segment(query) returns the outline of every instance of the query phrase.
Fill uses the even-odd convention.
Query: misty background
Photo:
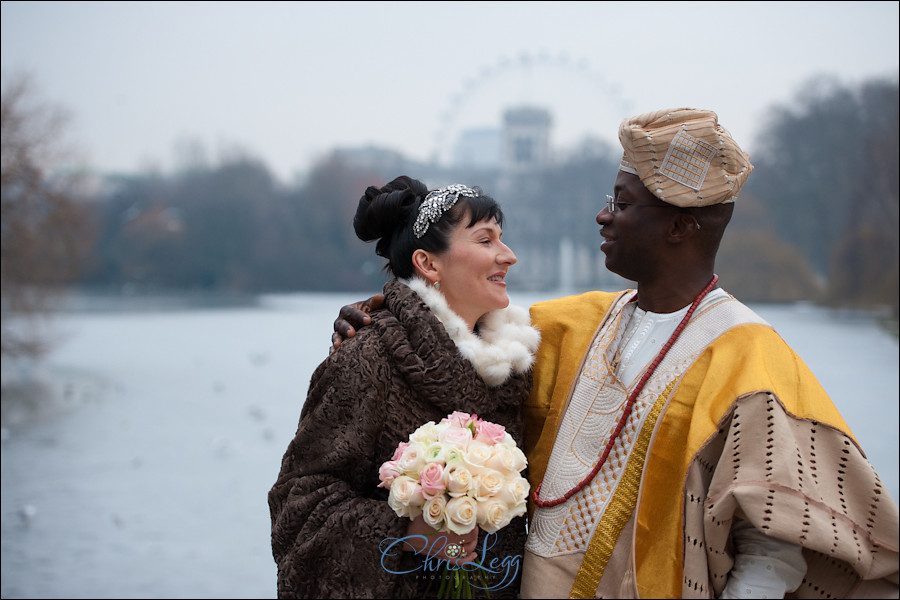
[[[2,2],[2,241],[3,597],[261,597],[275,592],[264,496],[293,430],[312,369],[326,356],[332,322],[341,304],[381,291],[384,261],[354,235],[351,219],[364,189],[407,174],[435,188],[455,182],[480,187],[499,201],[505,212],[504,238],[520,259],[507,278],[511,297],[529,300],[632,285],[605,270],[595,216],[611,191],[621,155],[615,131],[623,118],[646,111],[684,106],[712,109],[751,157],[755,169],[742,190],[715,266],[723,287],[764,314],[810,364],[897,495],[897,338],[900,243],[898,187],[898,2],[325,2]],[[198,496],[211,486],[229,500],[211,506]],[[221,582],[195,581],[195,571],[229,573]]]
[[[717,266],[724,287],[746,301],[805,301],[876,310],[895,318],[898,310],[897,96],[898,2],[832,2],[811,10],[808,2],[371,3],[367,2],[193,3],[3,2],[3,310],[42,310],[52,289],[68,286],[114,296],[179,293],[233,295],[308,290],[377,292],[383,283],[382,260],[352,233],[351,218],[364,189],[406,173],[434,188],[458,181],[478,186],[499,200],[508,215],[504,235],[521,260],[510,274],[511,289],[576,291],[628,285],[605,271],[594,217],[611,190],[620,153],[615,131],[622,118],[647,110],[681,106],[711,107],[751,156],[756,169],[743,190]],[[662,22],[687,37],[659,33]]]

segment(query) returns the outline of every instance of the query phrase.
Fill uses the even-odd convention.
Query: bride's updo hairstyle
[[[479,188],[471,188],[479,194],[473,197],[460,194],[455,204],[428,227],[422,237],[416,237],[413,227],[419,214],[420,206],[430,191],[423,183],[407,176],[401,176],[380,188],[369,186],[359,201],[353,224],[357,237],[365,242],[376,241],[376,253],[388,260],[384,268],[398,278],[409,280],[415,273],[411,257],[416,249],[420,249],[440,255],[449,249],[451,233],[469,211],[470,215],[468,228],[483,220],[494,219],[502,229],[503,213],[496,201],[488,196],[481,195]]]

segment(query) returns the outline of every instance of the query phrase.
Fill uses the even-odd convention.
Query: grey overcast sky
[[[334,147],[382,146],[416,159],[443,158],[462,129],[499,126],[504,106],[528,104],[548,107],[554,115],[554,143],[565,147],[588,135],[614,142],[617,125],[625,116],[659,108],[691,106],[716,110],[722,123],[752,153],[767,108],[789,104],[812,76],[831,75],[848,86],[874,77],[898,78],[898,2],[100,2],[2,2],[2,66],[4,85],[13,74],[30,73],[40,97],[70,112],[69,139],[82,150],[88,165],[99,172],[135,172],[146,168],[171,169],[180,148],[199,143],[212,161],[235,147],[261,159],[281,178],[287,181]]]

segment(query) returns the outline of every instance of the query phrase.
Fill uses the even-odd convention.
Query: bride
[[[379,467],[416,428],[459,410],[503,426],[521,447],[524,430],[521,406],[530,391],[532,359],[540,338],[524,308],[509,306],[505,278],[517,257],[502,241],[503,214],[497,202],[477,189],[458,184],[431,191],[421,182],[402,175],[381,188],[368,187],[360,200],[353,225],[359,239],[376,242],[376,253],[388,260],[385,269],[393,276],[384,287],[384,308],[371,313],[372,326],[363,328],[319,365],[313,374],[295,435],[284,455],[278,477],[268,496],[272,521],[271,542],[277,568],[278,597],[358,598],[421,598],[436,574],[428,571],[428,558],[449,560],[444,543],[402,552],[384,552],[390,541],[430,529],[419,519],[398,518],[387,502],[388,492],[379,485]],[[464,562],[480,557],[483,564],[519,561],[525,542],[525,517],[519,517],[488,539],[478,530],[443,541],[461,545],[457,560]],[[489,592],[493,598],[518,596],[519,577]]]

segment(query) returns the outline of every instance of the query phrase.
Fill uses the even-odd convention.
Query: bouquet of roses
[[[477,526],[488,532],[495,532],[504,527],[514,518],[525,514],[530,483],[521,475],[527,464],[526,457],[503,426],[483,420],[475,415],[456,411],[438,423],[428,422],[411,434],[407,442],[400,443],[391,459],[383,463],[379,470],[380,487],[389,489],[388,503],[398,516],[413,520],[421,515],[426,523],[438,532],[452,532],[461,536],[470,532]],[[453,569],[457,590],[460,584],[468,586],[464,571],[461,577],[458,569]],[[444,550],[449,557],[462,550],[459,545],[450,545]]]

